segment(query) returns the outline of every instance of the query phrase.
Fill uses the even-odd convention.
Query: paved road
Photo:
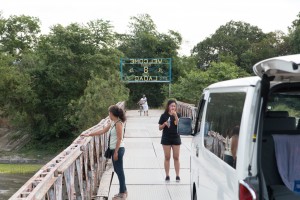
[[[127,199],[130,200],[190,200],[190,188],[189,183],[190,179],[189,174],[190,157],[189,155],[190,151],[191,137],[182,137],[181,153],[180,157],[181,167],[181,180],[179,183],[175,181],[175,172],[173,163],[173,159],[171,159],[171,165],[170,176],[171,180],[168,184],[164,181],[165,177],[164,166],[163,168],[164,156],[162,146],[160,143],[161,133],[158,129],[158,120],[163,111],[161,110],[149,110],[149,116],[140,116],[138,110],[131,110],[126,113],[128,118],[126,126],[125,141],[125,149],[124,164],[127,187],[129,195]],[[118,188],[119,188],[117,176],[115,175],[112,182],[111,190],[109,199],[111,199],[114,194],[118,193]]]

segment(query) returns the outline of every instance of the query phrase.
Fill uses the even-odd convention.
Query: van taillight
[[[249,184],[242,180],[240,180],[239,183],[239,200],[257,200],[255,191],[252,188]]]

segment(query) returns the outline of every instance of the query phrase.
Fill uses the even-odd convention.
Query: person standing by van
[[[236,126],[230,130],[225,139],[225,143],[224,160],[225,162],[234,168],[236,167],[236,156],[238,144],[239,128],[239,126]]]
[[[164,160],[164,165],[166,176],[165,180],[168,181],[170,180],[169,169],[170,171],[170,161],[171,151],[172,149],[175,170],[176,174],[176,181],[180,181],[180,174],[179,176],[180,168],[180,163],[179,159],[180,151],[181,140],[180,136],[177,132],[177,126],[180,116],[180,114],[176,112],[177,104],[175,100],[169,100],[166,105],[164,113],[161,116],[159,120],[159,130],[162,130],[161,144],[162,144],[164,152],[165,159]]]
[[[120,186],[119,189],[119,193],[114,196],[112,200],[124,200],[127,198],[128,194],[125,181],[125,175],[123,165],[123,158],[125,151],[123,139],[123,123],[125,122],[126,118],[124,110],[120,108],[116,105],[111,105],[108,110],[111,121],[111,122],[101,130],[96,130],[93,132],[86,134],[81,134],[81,136],[86,136],[84,137],[99,135],[103,134],[109,131],[110,137],[110,148],[112,152],[112,161],[114,169],[118,177]]]
[[[240,128],[239,126],[235,126],[232,130],[231,137],[231,151],[233,159],[233,167],[236,168],[237,154],[238,144],[239,134]]]

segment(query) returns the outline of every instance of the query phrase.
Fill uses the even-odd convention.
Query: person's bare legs
[[[162,145],[163,147],[165,157],[164,161],[164,165],[166,176],[169,176],[170,164],[171,145]]]
[[[180,145],[172,145],[173,153],[174,164],[176,175],[177,176],[181,176],[179,175],[180,171],[180,163],[179,159],[180,151]]]

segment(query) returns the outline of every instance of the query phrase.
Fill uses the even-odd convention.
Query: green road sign
[[[125,82],[135,83],[146,82],[167,82],[167,83],[171,82],[171,58],[121,58],[120,62],[121,80]]]

